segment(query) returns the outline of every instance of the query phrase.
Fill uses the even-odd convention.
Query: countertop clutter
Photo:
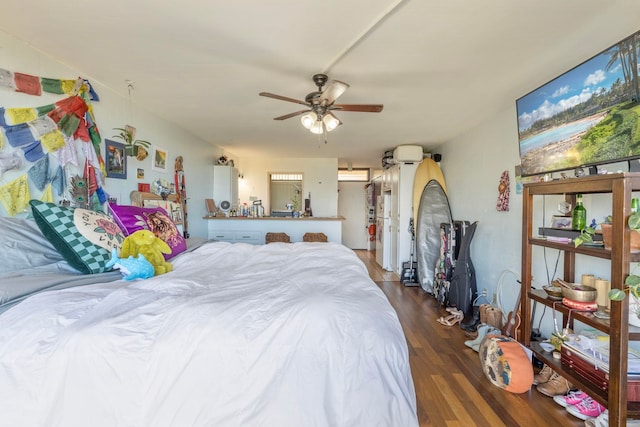
[[[204,216],[203,219],[210,220],[231,220],[248,221],[271,220],[298,221],[342,221],[346,219],[342,216],[330,217],[288,217],[273,217],[269,216],[261,217],[229,217],[222,215],[218,215],[216,216]]]

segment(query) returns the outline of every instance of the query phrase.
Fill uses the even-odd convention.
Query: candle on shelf
[[[581,279],[581,284],[585,286],[595,287],[595,283],[596,279],[594,275],[592,274],[582,274]]]
[[[608,296],[610,289],[610,281],[600,278],[596,278],[595,281],[595,287],[597,291],[597,298],[596,300],[599,310],[603,311],[610,308],[610,300]]]

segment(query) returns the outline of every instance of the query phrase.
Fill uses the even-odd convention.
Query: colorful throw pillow
[[[483,371],[487,379],[496,386],[512,393],[524,393],[530,390],[533,380],[534,375],[531,361],[529,357],[523,349],[520,343],[513,339],[502,335],[487,335],[480,344],[479,353],[480,360]]]
[[[167,243],[171,249],[171,253],[163,255],[167,260],[186,250],[186,242],[176,225],[163,208],[159,207],[149,207],[145,208],[141,207],[125,205],[118,205],[109,203],[109,208],[113,218],[127,236],[139,230],[150,230],[159,238]]]
[[[125,237],[119,226],[106,215],[101,213],[79,208],[71,208],[37,200],[31,200],[30,204],[35,221],[43,234],[71,266],[85,274],[101,273],[109,269],[105,267],[111,256],[111,249],[115,248],[119,250]]]

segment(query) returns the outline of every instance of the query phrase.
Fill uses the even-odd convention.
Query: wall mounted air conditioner
[[[395,148],[393,152],[393,159],[394,163],[412,163],[421,162],[423,159],[423,150],[421,146],[413,145],[402,145]]]

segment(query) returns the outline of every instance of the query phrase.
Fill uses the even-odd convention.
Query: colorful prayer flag
[[[40,80],[38,77],[16,72],[14,75],[14,80],[17,92],[21,92],[32,95],[40,96],[42,91],[41,88]]]
[[[24,211],[27,207],[30,196],[28,185],[27,175],[26,174],[4,186],[0,187],[0,201],[9,215],[9,216],[13,216],[20,212]]]

